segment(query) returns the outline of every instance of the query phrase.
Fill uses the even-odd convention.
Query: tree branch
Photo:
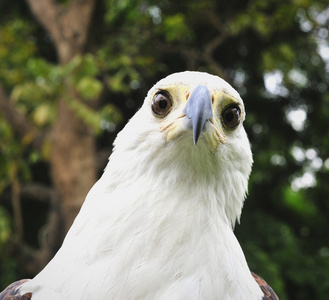
[[[53,0],[26,0],[30,6],[33,13],[38,20],[51,35],[53,37],[59,57],[60,63],[65,63],[71,59],[72,57],[81,52],[87,41],[88,30],[91,20],[91,16],[94,8],[95,0],[72,0],[69,5],[63,5],[55,3]]]
[[[216,37],[207,44],[205,48],[205,51],[203,51],[203,60],[208,64],[209,68],[214,70],[214,72],[225,80],[227,80],[223,67],[213,58],[213,54],[216,48],[220,46],[226,38],[225,35],[219,35]]]
[[[218,32],[216,36],[211,40],[207,44],[204,48],[202,55],[203,60],[208,64],[209,68],[213,70],[216,74],[223,78],[223,79],[228,80],[228,79],[224,71],[224,69],[221,65],[218,60],[214,59],[214,54],[215,50],[223,44],[230,35],[228,23],[228,18],[220,19],[219,17],[215,12],[211,10],[207,10],[204,15],[204,16],[209,22],[214,29]]]
[[[17,166],[15,166],[12,170],[12,174],[11,193],[12,207],[13,205],[14,220],[17,238],[17,242],[21,242],[23,238],[23,230],[24,226],[23,225],[23,221],[20,194],[20,184],[17,175]]]
[[[26,0],[29,5],[33,13],[39,21],[49,33],[55,36],[58,34],[52,30],[56,28],[57,27],[52,25],[52,24],[56,23],[56,16],[58,9],[59,5],[53,2],[55,1],[51,0],[41,0],[43,1],[35,0]]]
[[[19,197],[21,202],[27,202],[34,201],[46,204],[50,204],[52,199],[53,196],[54,198],[55,189],[51,187],[46,186],[42,184],[36,183],[29,183],[21,186],[19,192]],[[3,205],[12,205],[11,201],[12,195],[12,191],[7,190],[9,191],[3,193],[0,198],[0,204]]]
[[[43,142],[43,137],[39,130],[19,111],[17,109],[10,100],[6,94],[6,93],[0,83],[0,113],[12,127],[21,137],[23,139],[29,144],[32,144],[35,149],[40,150],[42,146]]]
[[[53,189],[37,184],[33,184],[22,188],[21,193],[27,193],[41,191],[47,199],[50,205],[50,208],[47,222],[41,229],[39,233],[39,243],[40,247],[36,249],[23,241],[25,240],[12,239],[5,245],[4,252],[11,254],[4,254],[4,257],[8,256],[12,256],[16,257],[21,265],[23,265],[25,270],[33,276],[38,273],[55,254],[59,248],[63,240],[65,233],[63,229],[63,221],[60,212],[58,197],[57,193]]]
[[[29,198],[41,202],[46,203],[50,203],[51,199],[52,198],[55,191],[53,188],[46,186],[42,184],[34,183],[30,183],[21,187],[20,196],[25,198]]]

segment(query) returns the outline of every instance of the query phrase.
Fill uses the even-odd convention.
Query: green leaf
[[[100,125],[100,118],[99,114],[77,99],[73,98],[66,98],[67,102],[74,110],[78,117],[84,122],[88,125],[95,130],[96,133],[100,133],[101,130]]]
[[[105,105],[100,112],[100,116],[102,120],[104,120],[108,122],[112,122],[116,124],[116,125],[122,122],[123,121],[123,117],[121,111],[115,106],[111,104],[107,104],[109,105]]]
[[[9,216],[5,209],[0,206],[0,251],[1,251],[3,247],[8,241],[11,235],[11,231],[10,220]]]
[[[285,189],[284,194],[284,198],[285,204],[296,212],[302,215],[307,216],[314,216],[317,214],[317,210],[315,204],[311,202],[311,199],[307,198],[303,193],[303,191],[294,192],[290,187],[290,186]]]
[[[178,13],[177,14],[169,16],[166,17],[164,21],[164,29],[166,40],[170,42],[189,39],[191,37],[192,33],[186,23],[184,14]]]
[[[102,91],[103,87],[102,83],[98,80],[94,78],[89,76],[85,76],[79,80],[76,86],[76,88],[85,100],[93,100],[97,99]]]
[[[93,77],[97,76],[99,72],[99,68],[98,63],[94,55],[90,54],[85,54],[87,55],[77,55],[69,62],[63,67],[64,73],[65,75],[71,83],[76,84],[84,77],[86,76]]]
[[[33,120],[37,126],[43,126],[48,123],[51,118],[51,111],[52,109],[49,104],[42,104],[36,108],[33,113]]]
[[[29,58],[26,64],[27,71],[28,70],[30,75],[36,78],[41,77],[48,77],[48,75],[52,67],[53,67],[44,60],[39,58]]]

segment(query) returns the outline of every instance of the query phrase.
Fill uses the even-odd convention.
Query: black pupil
[[[165,109],[167,106],[167,101],[165,99],[161,99],[159,102],[159,106],[161,109]]]
[[[234,113],[236,113],[236,109],[233,109],[229,112],[227,112],[225,118],[227,122],[232,122],[234,119]]]
[[[225,124],[227,127],[232,129],[236,127],[239,124],[240,120],[240,112],[239,108],[235,107],[231,107],[226,110],[223,115],[223,120]]]

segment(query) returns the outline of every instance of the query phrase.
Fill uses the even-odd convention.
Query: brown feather
[[[25,293],[24,295],[20,295],[20,286],[24,283],[30,280],[26,279],[23,279],[25,280],[20,280],[13,283],[8,286],[5,290],[0,293],[0,300],[30,300],[32,296],[32,293]]]
[[[273,289],[269,286],[265,280],[256,274],[252,272],[251,271],[252,275],[261,289],[264,295],[263,299],[266,300],[279,300],[278,296],[276,294]]]

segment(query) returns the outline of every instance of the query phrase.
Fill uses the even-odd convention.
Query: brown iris
[[[222,115],[222,122],[225,127],[229,129],[234,129],[239,125],[240,121],[241,111],[238,105],[231,105],[229,106],[223,110]]]
[[[172,106],[172,102],[169,96],[166,92],[162,91],[161,91],[156,94],[155,95],[152,102],[152,111],[158,116],[165,116],[170,110]]]

